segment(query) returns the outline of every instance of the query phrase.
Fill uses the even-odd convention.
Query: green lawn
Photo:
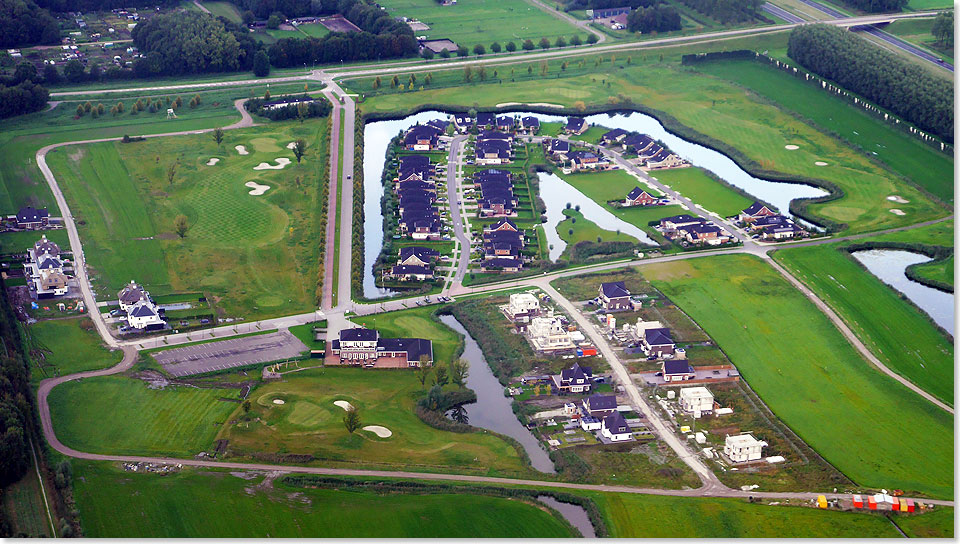
[[[113,142],[57,148],[46,159],[56,175],[77,219],[98,294],[110,296],[133,278],[156,294],[201,290],[215,298],[226,316],[246,319],[307,311],[314,308],[315,266],[319,252],[317,225],[322,208],[317,189],[326,166],[327,119],[302,123],[279,123],[228,134],[219,148],[210,135],[187,135],[128,144]],[[303,164],[297,164],[286,144],[303,137],[309,146]],[[252,170],[260,163],[273,164],[278,156],[295,162],[281,170]],[[185,238],[179,240],[173,224],[178,215],[187,217],[189,228]],[[246,181],[269,186],[264,196],[251,196]],[[176,165],[174,184],[168,184],[167,171]],[[250,155],[240,156],[233,147],[244,144]],[[211,157],[221,161],[212,167],[206,164]],[[144,261],[156,266],[142,267]]]
[[[867,113],[861,108],[851,106],[848,102],[767,64],[753,61],[724,61],[698,64],[696,70],[744,86],[788,112],[794,112],[798,115],[858,146],[898,174],[907,178],[944,201],[952,203],[954,196],[952,158],[903,131],[892,129],[890,124]],[[915,21],[904,21],[911,25]]]
[[[55,432],[63,443],[80,451],[126,455],[150,455],[193,456],[199,452],[213,450],[214,439],[229,415],[239,406],[235,403],[217,400],[221,397],[238,398],[238,390],[173,387],[162,389],[149,389],[145,381],[121,375],[115,375],[68,382],[52,389],[49,400]]]
[[[854,481],[863,486],[893,488],[940,497],[953,496],[953,417],[868,365],[822,313],[769,266],[753,256],[722,256],[643,266],[640,272],[701,326],[726,353],[750,385],[778,417],[827,460]]]
[[[359,325],[379,330],[382,337],[408,337],[429,339],[433,342],[434,358],[436,363],[448,364],[462,350],[463,340],[457,333],[439,321],[434,315],[438,307],[423,306],[410,309],[390,312],[367,316],[360,316],[352,318],[353,322]]]
[[[701,538],[706,539],[737,538],[893,538],[900,535],[885,517],[874,514],[822,511],[805,507],[771,506],[761,503],[750,504],[744,500],[728,499],[672,497],[625,494],[590,494],[596,501],[607,523],[611,537],[632,538]],[[927,515],[909,518],[921,520]]]
[[[605,242],[615,241],[620,242],[639,243],[637,239],[629,235],[608,230],[601,228],[591,221],[585,219],[582,213],[573,209],[562,210],[566,218],[557,225],[556,229],[561,239],[568,243],[564,253],[568,258],[572,251],[573,246],[582,241],[596,242],[600,239]]]
[[[214,16],[221,16],[235,23],[242,24],[242,18],[240,12],[234,4],[223,1],[206,1],[201,4],[208,9]]]
[[[44,378],[109,367],[119,363],[123,356],[121,351],[109,351],[103,344],[90,318],[81,317],[73,319],[51,320],[40,321],[27,327],[27,334],[31,341],[31,349],[37,353],[32,358],[37,367],[31,368],[31,380],[37,383]]]
[[[955,509],[947,507],[936,507],[935,511],[925,513],[920,516],[905,516],[896,518],[896,523],[909,538],[947,538],[952,539],[954,535],[955,519]]]
[[[365,112],[384,111],[405,111],[424,103],[493,106],[506,102],[539,102],[544,100],[543,88],[549,80],[549,102],[571,106],[578,100],[595,106],[619,102],[618,94],[628,98],[634,103],[658,110],[668,126],[683,125],[714,141],[721,148],[733,149],[742,154],[741,162],[752,169],[827,180],[842,188],[846,196],[837,200],[810,206],[812,214],[849,225],[849,231],[860,232],[905,225],[946,215],[948,211],[932,201],[911,185],[898,179],[853,148],[825,132],[798,119],[765,99],[748,94],[738,85],[680,66],[676,61],[678,54],[723,49],[727,50],[745,46],[762,50],[781,48],[785,35],[725,41],[720,45],[704,44],[662,49],[664,61],[651,52],[604,56],[600,66],[595,56],[584,57],[584,64],[575,58],[564,72],[557,65],[550,66],[546,77],[539,77],[539,64],[530,64],[532,74],[528,74],[526,64],[487,67],[498,72],[505,82],[464,84],[457,70],[435,73],[433,88],[411,92],[391,92],[366,99],[362,106]],[[361,79],[350,86],[361,93],[372,89],[372,81]],[[892,195],[900,195],[910,203],[898,204],[886,199]],[[890,212],[894,207],[906,213],[900,216]],[[797,150],[784,149],[787,144],[800,146]],[[827,162],[828,166],[816,166],[817,161]]]
[[[723,217],[727,217],[738,214],[742,210],[752,204],[753,200],[708,176],[702,169],[693,167],[665,170],[652,173],[658,180],[710,211],[717,213]]]
[[[322,37],[330,33],[330,30],[323,25],[318,23],[316,24],[303,24],[297,27],[299,31],[300,31],[312,37]]]
[[[74,460],[74,488],[85,536],[95,538],[453,538],[487,537],[540,538],[572,536],[568,526],[545,510],[521,500],[463,494],[410,494],[292,487],[280,479],[265,482],[263,474],[190,469],[170,475],[124,472],[113,464]]]
[[[942,58],[946,61],[952,63],[954,59],[953,48],[949,46],[938,44],[931,32],[934,20],[932,17],[896,21],[884,27],[885,31],[909,42],[921,48],[929,51]]]
[[[576,27],[547,13],[526,0],[469,0],[452,5],[442,6],[433,0],[384,0],[381,4],[391,16],[417,19],[430,26],[429,30],[415,31],[416,35],[434,39],[448,38],[472,50],[475,44],[482,44],[489,50],[490,43],[497,41],[504,45],[509,41],[514,41],[519,48],[524,39],[532,39],[535,43],[542,37],[548,37],[553,42],[556,37],[563,36],[569,41],[571,35],[578,34],[585,40],[585,32],[579,32]]]
[[[952,256],[942,261],[925,263],[916,266],[915,271],[920,277],[937,282],[945,283],[950,285],[954,285],[954,272],[955,270],[954,257]]]
[[[36,242],[40,240],[42,235],[46,235],[47,238],[57,244],[63,251],[69,251],[69,241],[66,229],[59,229],[41,233],[29,231],[11,232],[0,233],[0,253],[5,253],[24,252],[28,249],[33,247]]]
[[[297,337],[299,339],[310,349],[324,349],[325,345],[325,341],[322,340],[318,341],[313,331],[314,326],[318,326],[322,328],[326,326],[326,321],[316,323],[309,323],[307,324],[294,326],[289,328],[290,333]]]
[[[456,433],[436,429],[421,421],[414,412],[415,402],[424,391],[413,370],[380,370],[329,367],[290,373],[280,382],[270,381],[250,392],[251,407],[249,418],[243,418],[242,408],[233,404],[236,411],[229,419],[237,422],[224,425],[217,438],[230,440],[228,453],[231,458],[256,458],[260,455],[295,454],[311,456],[324,466],[369,466],[378,468],[511,475],[527,474],[518,453],[510,444],[486,432]],[[393,432],[390,438],[379,438],[371,432],[361,430],[349,435],[342,422],[344,410],[333,403],[340,400],[347,401],[359,410],[363,425],[381,425]],[[283,400],[284,404],[274,404],[275,399]]]
[[[31,459],[28,469],[21,479],[4,487],[3,492],[0,496],[0,514],[4,515],[5,521],[9,524],[8,535],[12,536],[22,534],[28,537],[56,537],[56,534],[51,534],[51,528],[40,484],[35,467]]]
[[[954,352],[951,340],[944,336],[928,318],[900,297],[899,293],[868,272],[835,244],[779,250],[773,256],[836,311],[857,335],[884,364],[935,396],[952,405],[954,401]]]
[[[614,200],[622,202],[626,196],[633,188],[638,187],[657,197],[661,196],[660,192],[650,187],[625,170],[618,169],[599,172],[573,173],[568,175],[559,174],[563,179],[603,206],[609,201]]]
[[[954,7],[954,3],[949,0],[910,0],[907,5],[908,10],[921,11],[939,9],[950,9]]]

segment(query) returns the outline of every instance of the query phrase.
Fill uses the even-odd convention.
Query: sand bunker
[[[365,426],[361,429],[375,433],[378,437],[383,438],[387,438],[393,435],[389,429],[382,426],[372,425],[368,426]]]
[[[791,144],[790,144],[783,146],[788,150],[795,150],[799,149],[799,146]]]
[[[281,399],[274,399],[272,402],[277,405],[281,405],[285,404],[285,401]]]
[[[207,166],[212,166],[217,164],[220,160],[219,158],[210,158],[206,163]]]
[[[271,165],[265,162],[263,162],[252,168],[255,170],[278,170],[282,169],[287,165],[291,163],[291,160],[287,158],[278,158],[274,160],[276,161],[277,165]]]
[[[898,195],[892,195],[887,197],[887,200],[898,203],[903,204],[910,202]]]
[[[249,153],[244,145],[238,145],[234,147],[240,155],[248,155]]]
[[[892,213],[899,216],[903,216],[907,214],[903,211],[899,209],[894,208],[889,210]]]
[[[816,160],[815,165],[820,166],[824,166],[828,165],[828,163],[823,161],[817,161]]]
[[[286,145],[286,148],[290,150],[294,149],[296,146],[296,142],[294,141],[295,142],[291,142]]]
[[[352,404],[347,401],[339,400],[338,401],[334,401],[334,404],[339,407],[346,411],[352,410],[353,408]]]
[[[248,194],[255,196],[259,196],[265,193],[271,186],[266,185],[262,185],[252,181],[245,182],[245,186],[249,187],[252,189]]]

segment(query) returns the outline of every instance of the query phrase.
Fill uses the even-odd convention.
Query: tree
[[[218,127],[213,130],[212,135],[219,148],[222,143],[224,138],[224,130],[220,127]]]
[[[478,56],[483,55],[486,53],[486,47],[481,44],[476,44],[473,48],[473,53]]]
[[[184,239],[189,229],[188,218],[184,215],[180,214],[175,219],[175,231],[179,238]]]
[[[173,11],[154,15],[138,23],[131,32],[133,42],[143,56],[134,63],[134,70],[139,76],[176,75],[209,72],[235,71],[241,69],[251,69],[257,45],[246,28],[216,17],[208,13],[187,11]]]
[[[296,158],[298,164],[300,163],[302,158],[305,154],[306,150],[306,142],[301,138],[296,140],[292,150]]]
[[[17,64],[14,74],[14,79],[17,84],[25,81],[37,82],[39,79],[38,73],[36,67],[28,61],[22,61]]]
[[[490,48],[491,52],[495,53],[499,53],[503,50],[499,42],[493,42],[490,46]]]
[[[431,373],[431,369],[427,367],[422,365],[417,368],[416,372],[416,376],[422,387],[423,388]]]
[[[588,35],[586,42],[589,44],[594,44],[598,42],[598,36],[592,33]]]
[[[563,36],[558,36],[555,42],[555,46],[559,48],[565,47],[568,44]]]
[[[352,406],[346,411],[346,413],[343,418],[343,422],[348,433],[352,434],[362,426],[362,423],[358,409]]]
[[[480,81],[485,81],[487,77],[486,70],[484,66],[480,66],[477,71]]]
[[[515,52],[517,48],[515,42],[511,41],[509,41],[506,45],[505,47],[507,52]]]
[[[168,185],[172,185],[176,176],[177,164],[176,162],[172,162],[168,167],[166,174],[168,181]]]
[[[530,51],[536,48],[532,40],[528,39],[526,39],[522,44],[522,49],[526,51]]]
[[[397,75],[394,75],[391,80],[391,88],[397,88],[399,85],[399,79]]]
[[[373,85],[373,89],[375,90],[380,88],[381,84],[381,80],[380,76],[377,76],[374,81]]]
[[[251,404],[250,400],[247,400],[242,403],[242,409],[245,414],[249,413],[249,412],[251,408]]]
[[[85,114],[84,109],[82,105],[78,105],[76,109],[76,117],[81,117]]]
[[[44,66],[43,75],[43,80],[46,85],[53,85],[58,83],[62,80],[60,74],[55,65],[48,65],[50,64]]]
[[[422,54],[423,58],[427,60],[431,60],[434,58],[435,54],[433,50],[429,48],[425,47]]]
[[[75,83],[81,82],[85,79],[84,66],[80,61],[74,59],[67,62],[63,70],[63,76],[68,82]]]
[[[266,26],[269,29],[278,29],[281,24],[285,21],[285,17],[279,13],[274,13],[267,19]]]
[[[469,52],[469,51],[466,46],[459,46],[457,51],[457,55],[460,57],[464,57],[468,56]]]
[[[429,410],[434,411],[439,410],[443,400],[443,393],[440,385],[434,385],[428,392],[425,402],[425,407]]]
[[[538,44],[540,48],[545,50],[550,48],[550,42],[546,37],[542,37],[544,38],[541,38]]]
[[[443,49],[442,49],[440,53],[440,57],[445,59],[450,58],[451,54],[450,50],[445,48]]]
[[[472,79],[472,69],[469,65],[464,67],[463,74],[463,81],[469,83]]]
[[[586,104],[581,100],[579,100],[574,102],[573,107],[579,112],[584,112],[586,108]]]
[[[449,378],[446,366],[438,366],[435,371],[434,382],[437,385],[441,387],[449,383]]]
[[[570,41],[570,45],[575,46],[579,46],[583,44],[582,40],[578,34],[576,34],[571,37]]]
[[[248,25],[252,23],[256,20],[256,16],[252,10],[247,10],[242,13],[242,21],[244,25]]]
[[[451,364],[450,372],[453,383],[463,389],[469,374],[469,363],[465,360],[461,358]]]
[[[308,104],[301,102],[296,105],[297,117],[301,125],[305,119],[308,115]],[[298,161],[299,164],[299,158]]]
[[[938,44],[952,47],[954,42],[954,15],[952,11],[946,11],[938,13],[931,28],[931,33],[936,39]]]
[[[270,62],[268,54],[264,49],[260,49],[254,56],[253,63],[253,72],[256,77],[265,77],[269,75],[270,71]]]

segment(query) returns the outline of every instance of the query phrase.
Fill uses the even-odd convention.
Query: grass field
[[[228,2],[222,1],[206,1],[201,4],[208,9],[214,16],[221,16],[235,23],[242,24],[242,18],[240,13],[236,6]]]
[[[28,327],[27,332],[31,342],[31,350],[37,352],[32,358],[36,366],[31,368],[31,381],[37,383],[44,378],[109,367],[119,363],[122,358],[122,352],[118,350],[111,352],[103,344],[89,317],[81,317],[73,319],[53,320],[41,321]]]
[[[580,34],[583,40],[586,34],[572,25],[545,12],[525,0],[471,0],[445,6],[438,5],[434,0],[385,0],[381,3],[393,17],[403,16],[421,21],[430,26],[429,30],[414,32],[419,36],[426,36],[430,39],[450,39],[472,50],[474,44],[483,44],[488,50],[491,43],[496,41],[504,45],[509,41],[514,41],[519,48],[524,39],[531,39],[536,43],[541,37],[548,37],[553,42],[556,37],[563,36],[568,40],[574,34]]]
[[[0,496],[0,507],[9,525],[9,536],[23,535],[34,538],[39,537],[57,537],[52,531],[36,469],[31,457],[31,462],[25,475],[19,480],[4,487]]]
[[[935,396],[952,405],[954,401],[954,352],[951,340],[944,336],[926,316],[900,297],[896,291],[868,272],[835,244],[778,250],[774,257],[835,310],[857,335],[884,364]]]
[[[955,516],[955,509],[947,507],[938,507],[935,511],[925,513],[921,516],[909,516],[897,518],[896,523],[907,536],[911,538],[954,538]]]
[[[252,406],[248,418],[242,417],[242,408],[235,405],[236,411],[229,419],[237,422],[224,426],[216,438],[229,440],[229,455],[236,458],[254,457],[258,454],[291,454],[310,455],[326,466],[359,465],[427,471],[448,471],[491,474],[520,474],[526,471],[516,450],[509,444],[486,432],[456,433],[435,429],[422,422],[414,412],[415,402],[424,391],[413,370],[371,370],[329,367],[287,374],[282,381],[265,383],[250,392]],[[392,437],[382,439],[363,429],[349,435],[342,422],[344,410],[333,403],[344,399],[358,409],[364,425],[380,425],[392,430]],[[282,406],[272,402],[276,399],[284,400]]]
[[[36,242],[44,235],[50,240],[57,244],[63,251],[69,251],[69,241],[66,229],[58,229],[41,233],[29,231],[11,232],[0,233],[0,253],[5,253],[24,252],[28,249],[33,247]]]
[[[543,85],[550,85],[549,102],[572,106],[575,100],[597,105],[618,102],[618,94],[675,118],[678,123],[732,147],[760,168],[785,174],[822,179],[835,183],[844,190],[845,196],[838,200],[811,206],[811,213],[848,225],[851,232],[868,231],[908,224],[946,215],[948,211],[932,201],[911,185],[892,176],[857,150],[760,98],[744,92],[738,85],[679,66],[675,59],[679,53],[708,51],[717,48],[709,45],[689,46],[663,49],[664,61],[660,62],[657,50],[632,55],[620,54],[603,57],[603,65],[596,66],[596,57],[586,57],[582,66],[576,58],[563,72],[555,63],[549,66],[546,77],[540,77],[539,64],[531,64],[533,75],[528,75],[526,65],[491,67],[510,79],[511,84],[489,83],[464,85],[458,71],[435,73],[432,89],[421,91],[386,94],[368,98],[362,106],[365,111],[404,111],[423,103],[492,106],[506,102],[538,102],[544,100]],[[781,34],[741,41],[735,40],[724,42],[723,49],[734,49],[741,45],[759,48],[783,46],[776,41]],[[371,89],[371,81],[359,80],[351,87],[361,92]],[[901,195],[909,204],[896,204],[886,199],[891,195]],[[905,212],[904,217],[890,213],[893,207]],[[800,145],[798,150],[785,150],[787,144]],[[895,129],[873,126],[876,131],[891,131]],[[828,162],[828,167],[815,166],[816,161]]]
[[[590,494],[596,501],[608,525],[610,536],[625,538],[772,538],[772,534],[777,538],[894,538],[900,534],[883,516],[873,514],[821,511],[806,507],[770,506],[760,503],[750,504],[743,500],[703,498],[666,497],[620,494]],[[909,518],[921,520],[929,514]]]
[[[923,278],[952,285],[954,284],[954,279],[955,263],[954,258],[952,256],[942,261],[938,262],[923,263],[917,266],[915,270],[918,275]]]
[[[219,149],[211,135],[187,135],[129,144],[111,142],[56,149],[48,155],[48,163],[55,172],[76,217],[98,293],[111,296],[133,278],[155,294],[202,290],[214,297],[227,316],[248,319],[263,316],[306,311],[314,307],[314,267],[319,251],[317,225],[322,206],[317,201],[321,173],[325,168],[327,119],[298,123],[273,124],[227,135]],[[298,165],[286,145],[299,137],[307,140],[308,150],[303,163]],[[252,170],[260,162],[272,163],[279,156],[295,162],[281,170]],[[174,232],[174,219],[179,215],[187,216],[190,228],[182,240]],[[248,180],[270,187],[265,196],[251,196]],[[175,182],[169,185],[166,173],[175,164]],[[233,147],[244,144],[250,154],[241,157]],[[206,164],[212,156],[221,159],[214,167]],[[143,268],[144,260],[159,265]]]
[[[717,213],[723,217],[727,217],[738,214],[742,210],[752,204],[753,200],[741,194],[727,186],[709,177],[702,169],[693,167],[659,171],[652,173],[658,180],[710,211]]]
[[[189,387],[171,387],[161,390],[148,388],[146,382],[121,375],[67,382],[53,389],[50,394],[49,401],[55,432],[63,443],[80,451],[116,454],[151,454],[177,456],[193,456],[199,452],[212,450],[215,436],[238,404],[219,400],[220,397],[237,398],[237,389],[201,389]]]
[[[324,25],[320,24],[304,24],[297,26],[298,30],[312,37],[322,37],[330,33],[329,29],[327,29]]]
[[[841,137],[869,153],[896,173],[909,179],[946,202],[952,202],[954,197],[953,176],[953,161],[950,157],[902,131],[892,129],[889,124],[840,99],[780,70],[763,63],[751,61],[724,61],[698,64],[696,70],[743,86],[767,100],[775,102],[779,108],[792,112]]]
[[[907,5],[907,9],[910,10],[920,11],[936,9],[949,9],[955,6],[950,0],[910,0]]]
[[[605,242],[621,242],[638,243],[637,239],[629,235],[604,229],[600,227],[595,223],[584,218],[582,213],[573,209],[562,211],[566,218],[557,225],[556,229],[561,239],[567,242],[567,247],[563,254],[569,258],[572,251],[573,246],[582,241],[596,242],[600,239]]]
[[[752,257],[738,255],[715,257],[643,266],[640,272],[691,317],[718,343],[753,389],[783,422],[834,466],[860,485],[900,489],[942,497],[952,496],[953,442],[952,417],[870,366],[863,360],[822,313],[767,265]]]
[[[86,537],[97,538],[420,538],[469,538],[481,534],[486,537],[571,537],[569,526],[544,509],[524,501],[496,497],[456,494],[378,494],[374,492],[291,487],[280,480],[266,480],[262,474],[188,469],[176,474],[162,476],[146,473],[124,472],[112,463],[75,461],[75,492]]]
[[[462,351],[463,340],[458,334],[433,316],[438,307],[425,306],[367,316],[352,317],[353,322],[361,326],[377,329],[383,337],[404,337],[423,338],[431,340],[433,344],[435,362],[445,364],[450,362]]]
[[[913,19],[896,21],[884,27],[884,31],[894,35],[911,43],[921,48],[929,51],[942,58],[946,61],[952,63],[954,59],[953,48],[948,46],[938,44],[931,32],[934,20],[934,18],[921,18],[919,19]]]

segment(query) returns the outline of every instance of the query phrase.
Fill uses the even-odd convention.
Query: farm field
[[[610,536],[626,538],[735,538],[768,537],[775,535],[779,538],[891,538],[900,536],[895,527],[884,517],[872,514],[823,511],[805,507],[771,506],[761,503],[750,504],[743,500],[705,498],[663,497],[611,493],[607,494],[589,494],[596,501],[608,525]],[[908,518],[922,523],[929,514]],[[649,514],[653,511],[657,512],[656,517]]]
[[[240,13],[236,6],[231,3],[223,1],[206,1],[201,4],[208,9],[214,16],[221,16],[235,23],[242,24],[242,18]]]
[[[154,474],[126,472],[111,463],[74,460],[76,498],[86,536],[94,538],[251,538],[255,537],[304,538],[466,538],[482,534],[488,537],[571,537],[571,530],[567,524],[543,509],[523,501],[504,498],[461,494],[380,494],[373,492],[295,487],[263,474],[189,469],[162,477]],[[118,517],[118,510],[129,514]]]
[[[580,34],[582,39],[586,38],[585,34],[572,25],[547,13],[525,0],[473,0],[451,5],[440,5],[433,0],[385,0],[381,3],[393,17],[403,16],[418,20],[430,26],[430,30],[414,31],[417,36],[425,36],[429,39],[449,39],[471,50],[475,44],[482,44],[489,49],[491,42],[499,42],[503,45],[512,40],[519,46],[524,39],[536,41],[545,36],[553,42],[557,36],[564,36],[568,41],[573,34]]]
[[[907,5],[907,9],[912,10],[919,11],[937,9],[950,9],[955,5],[948,0],[910,0]]]
[[[527,473],[518,453],[510,444],[487,432],[455,433],[436,429],[421,421],[414,412],[415,404],[429,386],[421,386],[414,371],[326,367],[288,374],[282,381],[265,383],[250,392],[251,408],[246,416],[238,405],[228,420],[236,423],[224,425],[216,438],[229,440],[228,455],[233,458],[256,457],[265,454],[291,454],[320,462],[325,466],[365,466],[394,469],[512,475]],[[393,432],[389,438],[379,438],[370,431],[359,430],[352,434],[347,432],[342,421],[344,411],[334,401],[346,401],[358,409],[363,425],[380,425]]]
[[[657,171],[651,173],[655,178],[701,206],[724,217],[735,215],[750,205],[753,200],[739,193],[733,189],[709,177],[702,169],[694,167],[682,168]]]
[[[897,524],[909,538],[954,538],[955,508],[941,507],[934,511],[926,513],[922,516],[909,516],[895,520]]]
[[[30,231],[8,232],[0,233],[0,253],[7,253],[24,252],[28,249],[33,247],[36,242],[41,239],[41,235],[46,235],[47,239],[55,243],[64,251],[69,251],[69,242],[66,229],[58,229],[42,232]]]
[[[314,267],[318,257],[317,226],[322,203],[317,202],[318,181],[327,167],[326,156],[327,119],[298,123],[279,123],[228,134],[219,148],[210,135],[186,135],[128,144],[113,142],[59,148],[48,154],[48,163],[57,176],[75,216],[80,219],[79,229],[98,294],[112,296],[133,277],[156,295],[202,289],[214,297],[226,316],[245,319],[306,311],[314,307]],[[297,164],[286,144],[303,137],[309,148],[302,164]],[[176,216],[186,216],[189,228],[182,240],[173,230]],[[253,196],[248,182],[269,188],[264,196]],[[292,163],[279,171],[273,163],[278,156]],[[239,155],[234,147],[243,144],[250,155]],[[273,170],[254,170],[258,163],[275,166]],[[140,264],[145,260],[159,265],[145,268]],[[167,182],[171,167],[175,171],[173,183]],[[209,159],[218,158],[218,164],[207,165]]]
[[[118,350],[111,352],[104,346],[89,317],[84,316],[79,318],[40,321],[26,328],[31,348],[37,352],[31,359],[36,366],[31,368],[31,381],[36,383],[48,377],[71,374],[83,371],[110,367],[120,362],[122,358],[122,352]]]
[[[733,255],[642,266],[640,272],[693,319],[717,342],[753,389],[784,423],[844,474],[861,486],[893,488],[940,497],[952,496],[953,438],[952,417],[870,366],[848,343],[830,321],[774,270],[755,257]],[[922,466],[911,462],[903,456],[906,447],[925,460]],[[876,412],[875,406],[897,407],[888,412]]]
[[[954,352],[951,340],[938,330],[929,318],[895,291],[858,264],[839,244],[822,245],[779,250],[773,256],[836,311],[877,357],[893,370],[950,405],[954,404]]]
[[[164,390],[148,388],[147,382],[122,375],[115,375],[68,382],[53,389],[48,397],[56,436],[65,444],[80,451],[126,455],[147,454],[177,456],[192,456],[201,451],[212,451],[216,434],[238,404],[217,399],[224,398],[238,398],[238,390],[170,386]]]
[[[422,338],[432,340],[433,344],[435,362],[445,364],[451,363],[462,350],[463,340],[459,334],[439,321],[434,315],[437,310],[436,306],[425,306],[367,316],[353,317],[352,321],[358,325],[379,330],[382,337],[405,337]]]
[[[815,215],[847,225],[846,232],[861,232],[905,225],[946,215],[948,211],[925,196],[910,184],[899,180],[849,146],[763,100],[744,93],[741,87],[718,79],[703,78],[700,74],[682,67],[673,60],[667,61],[666,54],[677,55],[683,48],[665,51],[665,62],[654,62],[647,54],[617,55],[611,67],[611,57],[604,57],[604,66],[595,67],[595,57],[586,57],[585,67],[576,62],[564,71],[548,70],[551,87],[551,102],[571,106],[577,100],[596,105],[620,102],[619,94],[649,109],[675,130],[688,127],[700,135],[688,137],[709,141],[731,153],[750,169],[830,181],[842,188],[846,196],[834,201],[812,205],[809,210]],[[362,107],[367,111],[406,111],[418,104],[473,104],[480,107],[509,102],[537,102],[543,100],[543,79],[538,75],[507,85],[458,83],[458,87],[379,95],[366,100]],[[910,202],[899,205],[886,198],[896,194]],[[372,86],[360,79],[354,87],[365,91]],[[500,69],[525,73],[523,64]],[[437,84],[444,85],[442,76],[439,71],[435,78]],[[735,48],[738,44],[731,40],[723,48]],[[904,216],[889,212],[894,208],[902,209]],[[595,84],[601,76],[609,87]],[[799,145],[798,150],[787,150],[784,145]],[[814,165],[818,161],[828,162],[827,167]],[[633,59],[628,67],[626,58]]]
[[[17,535],[22,534],[28,537],[56,537],[56,534],[51,534],[52,530],[44,503],[44,499],[35,466],[32,459],[24,476],[18,481],[11,483],[3,488],[3,492],[0,496],[0,511],[9,525],[9,535]]]
[[[797,115],[859,147],[898,174],[912,181],[945,202],[953,202],[954,195],[952,158],[902,131],[894,129],[887,123],[842,100],[782,71],[762,62],[738,60],[699,63],[694,70],[733,82],[775,103],[777,107]]]

